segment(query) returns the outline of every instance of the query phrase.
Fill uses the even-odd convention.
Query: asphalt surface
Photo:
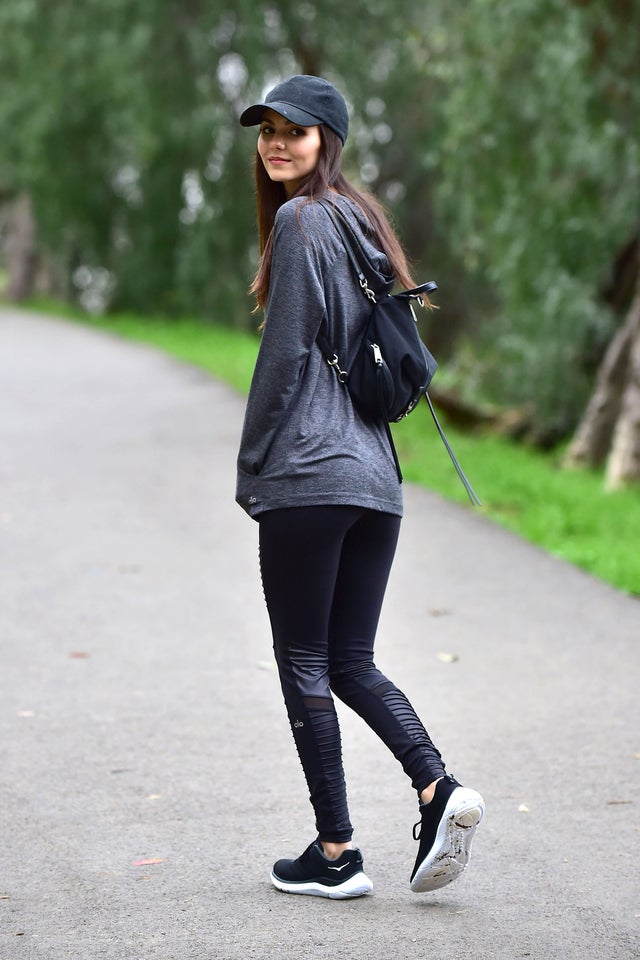
[[[415,797],[399,766],[358,718],[340,708],[352,815],[374,892],[361,900],[338,902],[279,894],[268,882],[269,867],[278,856],[297,855],[313,837],[313,821],[280,696],[257,569],[257,526],[233,503],[234,467],[244,400],[203,373],[149,348],[64,321],[2,308],[0,319],[0,960],[156,960],[267,958],[275,960],[514,958],[615,960],[640,956],[639,683],[640,603],[493,526],[484,515],[407,485],[404,529],[380,629],[378,663],[410,697],[458,779],[482,792],[488,805],[467,873],[454,884],[428,896],[410,893],[408,879],[414,856]]]

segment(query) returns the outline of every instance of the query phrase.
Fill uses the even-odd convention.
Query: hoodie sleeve
[[[326,255],[326,236],[321,219],[323,212],[316,204],[289,201],[278,210],[274,227],[274,242],[269,294],[265,315],[265,324],[247,405],[238,459],[238,469],[240,474],[259,475],[274,437],[296,397],[300,379],[321,324],[327,312],[322,277],[322,263]]]

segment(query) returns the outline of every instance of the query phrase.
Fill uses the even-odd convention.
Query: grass
[[[606,494],[603,488],[603,477],[600,473],[583,470],[563,470],[560,466],[561,453],[544,454],[490,435],[468,435],[447,427],[447,435],[461,463],[483,502],[483,510],[490,518],[553,554],[630,593],[640,595],[640,492],[636,488]],[[399,426],[395,434],[405,477],[439,492],[448,498],[464,502],[467,497],[434,433],[424,421],[416,421],[416,415],[430,418],[425,407]]]
[[[544,454],[490,435],[465,434],[447,426],[447,436],[483,503],[482,510],[493,520],[552,553],[625,591],[640,596],[640,492],[637,488],[611,493],[604,492],[602,474],[583,470],[567,471],[559,467],[560,454]],[[133,340],[147,342],[182,360],[201,367],[243,393],[247,393],[258,345],[257,336],[194,320],[172,320],[124,315],[95,319],[50,302],[39,301],[32,304],[36,309],[65,316]],[[452,500],[466,502],[466,496],[424,405],[405,421],[393,428],[405,478],[435,491]]]

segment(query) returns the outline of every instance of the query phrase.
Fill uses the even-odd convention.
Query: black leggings
[[[399,531],[400,519],[390,514],[352,506],[312,506],[269,511],[260,517],[260,562],[264,592],[273,634],[274,650],[286,707],[316,816],[316,826],[321,840],[344,843],[352,838],[342,762],[340,734],[332,693],[358,713],[392,751],[419,792],[445,772],[441,757],[406,697],[376,668],[373,659],[374,640]]]

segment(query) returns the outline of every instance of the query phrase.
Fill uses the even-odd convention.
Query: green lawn
[[[559,455],[540,453],[489,435],[465,434],[447,426],[447,435],[462,465],[483,502],[482,510],[491,518],[553,554],[563,558],[626,591],[640,596],[640,489],[605,494],[601,475],[584,471],[564,471],[559,468]],[[34,306],[72,316],[94,326],[139,341],[150,343],[178,358],[203,368],[243,392],[247,392],[258,345],[258,337],[194,320],[176,321],[123,315],[97,319],[77,315],[49,303]],[[434,427],[426,405],[393,429],[405,477],[462,503],[468,500]]]

